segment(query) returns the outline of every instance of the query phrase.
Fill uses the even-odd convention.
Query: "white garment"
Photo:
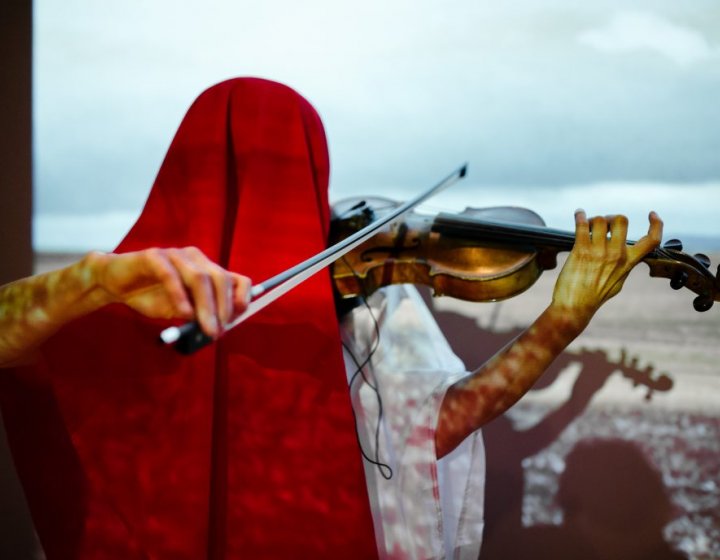
[[[483,504],[485,461],[482,440],[479,432],[469,437],[456,449],[441,460],[436,460],[435,431],[441,403],[448,387],[466,374],[463,364],[452,351],[417,291],[410,286],[390,286],[374,294],[369,301],[372,313],[364,306],[357,307],[342,320],[341,327],[349,382],[358,369],[355,360],[362,364],[374,347],[370,362],[363,368],[364,378],[358,374],[352,384],[351,394],[362,448],[371,459],[376,458],[376,430],[379,414],[378,397],[368,382],[378,387],[382,405],[379,438],[379,461],[393,469],[389,480],[382,476],[380,468],[364,459],[364,464],[380,559],[476,559],[479,552],[483,526]]]

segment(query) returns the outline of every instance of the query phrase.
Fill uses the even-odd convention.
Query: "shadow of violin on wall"
[[[654,392],[671,391],[674,382],[668,375],[655,373],[651,365],[640,367],[637,359],[629,357],[624,349],[617,361],[610,360],[605,351],[582,349],[578,352],[563,352],[533,388],[540,389],[550,386],[569,365],[580,363],[581,369],[568,398],[529,429],[517,429],[508,417],[502,415],[483,427],[487,465],[485,497],[485,531],[480,560],[563,559],[600,560],[622,558],[626,560],[679,560],[687,557],[671,549],[663,538],[663,527],[671,520],[673,509],[661,475],[635,443],[616,439],[586,439],[578,441],[565,459],[565,469],[560,477],[557,501],[563,513],[563,523],[559,525],[537,525],[525,527],[522,522],[525,485],[523,461],[549,447],[586,409],[594,394],[601,389],[612,375],[619,374],[647,390],[645,398],[650,401]],[[521,333],[522,329],[499,332],[479,327],[475,320],[458,314],[434,309],[429,290],[420,290],[457,355],[471,368],[483,363]]]

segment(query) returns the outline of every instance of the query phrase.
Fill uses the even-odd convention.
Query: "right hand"
[[[197,320],[205,334],[215,339],[223,333],[223,326],[247,308],[251,283],[249,278],[226,270],[210,260],[199,249],[192,247],[163,249],[153,248],[135,252],[120,254],[91,253],[87,258],[97,284],[111,302],[120,302],[151,318],[157,318]]]

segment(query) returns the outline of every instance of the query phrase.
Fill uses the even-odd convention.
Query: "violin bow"
[[[250,291],[250,302],[246,310],[231,322],[224,326],[224,333],[235,327],[286,293],[350,251],[371,237],[381,228],[396,221],[409,211],[436,194],[447,188],[465,176],[467,171],[467,164],[464,164],[434,186],[398,207],[388,214],[374,221],[364,228],[308,259],[252,287]],[[160,333],[160,340],[167,345],[172,345],[181,354],[191,354],[214,340],[204,333],[197,322],[193,321],[181,325],[167,328]]]

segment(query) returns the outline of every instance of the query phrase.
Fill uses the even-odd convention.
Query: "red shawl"
[[[57,558],[332,558],[365,559],[377,556],[364,479],[343,368],[337,324],[327,274],[320,273],[209,347],[188,358],[156,343],[160,325],[119,306],[109,307],[71,324],[46,344],[42,365],[4,375],[0,395],[11,447],[41,541],[50,560]],[[235,79],[214,86],[201,95],[187,113],[168,152],[141,217],[117,250],[123,252],[153,246],[196,246],[221,265],[259,282],[324,249],[328,225],[328,153],[322,125],[314,109],[292,89],[260,79]]]

